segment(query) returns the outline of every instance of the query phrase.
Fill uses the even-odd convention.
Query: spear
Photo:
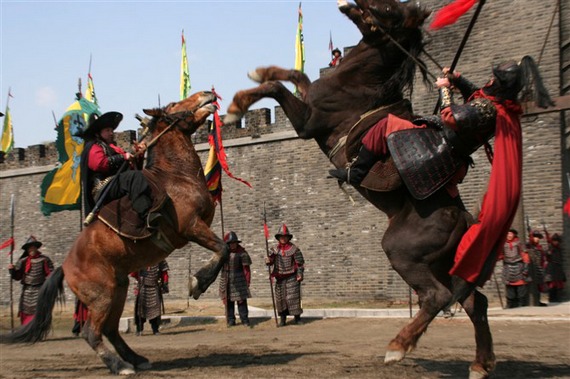
[[[10,208],[11,228],[11,239],[12,239],[10,251],[10,264],[13,265],[13,254],[15,245],[14,238],[14,219],[15,207],[14,203],[15,195],[11,194]],[[13,286],[13,282],[14,281],[10,280],[10,310],[11,330],[13,333],[14,329],[14,317]]]
[[[465,33],[458,49],[453,60],[449,70],[450,73],[453,73],[468,39],[475,24],[483,6],[486,0],[479,0],[478,5],[467,29]],[[434,110],[433,115],[437,114],[437,112],[441,105],[441,97],[439,97]]]
[[[273,283],[270,266],[267,266],[268,270],[269,278],[271,293],[273,307],[276,326],[277,328],[278,326],[278,321],[276,307],[275,298],[274,294]],[[267,225],[266,211],[265,202],[263,204],[264,230],[265,242],[266,250],[266,254],[268,258],[270,256],[269,249],[268,241],[269,235],[269,231]]]

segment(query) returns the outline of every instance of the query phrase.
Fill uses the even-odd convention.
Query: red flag
[[[227,163],[225,150],[222,143],[221,128],[223,124],[219,115],[217,109],[214,114],[213,129],[210,134],[208,139],[211,146],[213,146],[218,161],[224,171],[228,176],[245,184],[252,189],[252,185],[248,182],[240,178],[236,177],[229,171],[229,167]],[[217,98],[221,100],[221,97],[216,93],[214,88],[212,88],[212,92],[216,95]],[[219,108],[217,100],[214,104]]]
[[[264,230],[265,238],[268,239],[269,237],[269,231],[268,227],[266,223],[264,223]]]
[[[455,1],[442,8],[438,11],[434,17],[434,19],[430,25],[430,29],[439,29],[446,26],[454,23],[474,5],[478,0],[455,0]]]
[[[570,215],[570,198],[568,198],[563,208],[564,213],[566,213],[569,217]]]
[[[0,250],[1,250],[9,246],[12,246],[14,244],[14,240],[12,237],[2,243],[0,246]]]

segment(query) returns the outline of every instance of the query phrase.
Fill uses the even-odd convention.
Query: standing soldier
[[[136,327],[136,335],[141,336],[144,328],[144,324],[148,319],[154,335],[159,334],[159,329],[161,318],[163,311],[163,301],[162,294],[169,293],[168,282],[168,272],[169,268],[167,262],[164,260],[157,264],[130,274],[137,280],[137,286],[135,290],[136,299],[134,316]]]
[[[285,224],[283,223],[275,237],[279,242],[277,246],[271,248],[269,255],[266,259],[266,264],[269,266],[273,265],[272,277],[276,278],[275,285],[275,291],[277,311],[280,316],[280,326],[286,326],[286,315],[293,315],[296,324],[300,323],[301,315],[303,311],[301,305],[301,282],[303,281],[304,267],[304,258],[302,253],[298,247],[290,242],[293,236]]]
[[[8,267],[12,280],[21,280],[22,288],[18,313],[22,325],[25,325],[33,319],[36,309],[38,299],[39,289],[49,275],[54,269],[53,263],[49,257],[41,253],[38,249],[42,246],[42,242],[38,241],[34,236],[30,236],[27,241],[22,247],[24,252],[14,266],[10,263]]]
[[[549,293],[549,303],[560,301],[560,292],[564,287],[566,281],[566,277],[563,268],[563,253],[561,245],[561,238],[559,234],[555,233],[550,239],[549,248],[546,255],[547,263],[545,271],[545,280]]]
[[[506,286],[507,308],[514,308],[524,306],[528,306],[528,287],[527,283],[530,279],[529,274],[529,267],[530,259],[528,254],[524,249],[518,237],[518,232],[514,229],[510,229],[507,234],[507,238],[503,249],[503,253],[499,256],[499,260],[503,260],[503,280]]]
[[[222,268],[219,290],[219,294],[226,307],[226,320],[229,327],[236,325],[235,310],[235,301],[238,305],[238,311],[242,325],[250,326],[250,322],[248,316],[248,309],[247,298],[251,298],[251,294],[249,289],[251,277],[251,273],[250,266],[252,262],[250,257],[245,249],[240,245],[241,241],[238,238],[236,232],[231,231],[225,235],[224,240],[230,249],[230,253],[228,261]]]
[[[530,258],[530,275],[532,279],[532,282],[529,289],[531,301],[531,305],[536,306],[546,306],[547,304],[540,301],[541,292],[544,290],[544,277],[545,253],[543,248],[540,243],[540,239],[544,237],[539,231],[535,230],[530,233],[528,248],[527,250]]]

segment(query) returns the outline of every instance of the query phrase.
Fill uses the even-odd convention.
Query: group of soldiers
[[[284,223],[275,236],[278,244],[270,249],[265,262],[271,269],[271,277],[275,282],[275,302],[277,311],[280,317],[280,326],[285,326],[287,315],[293,316],[295,325],[300,323],[303,310],[301,306],[301,284],[304,272],[304,258],[300,249],[290,241],[294,237]],[[236,326],[235,305],[237,301],[239,316],[242,324],[251,328],[248,312],[247,298],[251,298],[250,286],[251,280],[251,259],[235,232],[231,231],[225,235],[224,239],[230,250],[230,255],[220,274],[219,293],[225,307],[227,326]],[[54,269],[53,261],[38,249],[44,244],[31,235],[22,247],[24,251],[16,263],[8,266],[9,272],[13,280],[21,281],[22,286],[18,314],[22,325],[29,323],[35,315],[40,287]],[[168,263],[164,260],[157,264],[129,274],[136,280],[134,317],[137,337],[142,335],[146,321],[150,323],[154,335],[160,334],[159,329],[164,307],[163,294],[169,293]],[[87,308],[81,302],[77,301],[74,317],[75,321],[72,331],[74,335],[78,336],[86,319]]]
[[[524,243],[520,240],[516,229],[509,229],[502,255],[498,258],[503,260],[503,280],[506,287],[507,308],[513,308],[531,305],[536,306],[547,306],[540,299],[542,293],[548,292],[548,303],[555,303],[560,301],[560,293],[564,286],[566,279],[563,269],[563,254],[561,248],[561,236],[557,234],[549,235],[546,231],[543,235],[539,230],[530,231],[528,243]],[[546,246],[542,246],[541,242],[546,236]]]

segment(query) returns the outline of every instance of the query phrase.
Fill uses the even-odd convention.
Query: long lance
[[[10,264],[13,265],[13,256],[15,244],[14,240],[15,216],[15,195],[11,194],[10,208],[11,228],[11,238],[12,240],[10,250]],[[14,312],[13,289],[13,282],[14,281],[10,280],[10,311],[11,331],[14,332]]]
[[[465,46],[475,24],[483,6],[487,0],[479,0],[478,5],[475,11],[468,27],[464,35],[459,47],[457,51],[450,67],[449,72],[452,73],[457,65],[463,50]],[[437,113],[441,105],[441,98],[439,97],[433,112],[434,116]]]
[[[493,270],[493,279],[496,285],[496,287],[500,303],[502,309],[505,309],[503,302],[502,296],[499,284],[497,280],[495,272]]]
[[[278,327],[278,319],[277,315],[275,298],[273,286],[273,282],[271,272],[270,266],[267,266],[268,270],[272,302],[276,327]],[[264,230],[264,235],[266,250],[266,254],[268,258],[270,255],[269,250],[268,239],[269,235],[267,225],[266,211],[265,202],[263,204]]]
[[[87,226],[93,221],[95,216],[101,207],[102,207],[109,192],[114,183],[118,180],[119,174],[126,170],[130,162],[125,160],[122,164],[117,172],[110,182],[104,187],[103,191],[100,196],[95,205],[91,211],[84,220],[83,225]],[[150,129],[145,124],[146,120],[142,119],[141,123],[145,128],[139,137],[136,143],[141,143],[146,137]],[[151,141],[148,145],[148,147],[156,141],[163,133],[169,129],[168,127],[160,134]],[[173,124],[169,125],[173,127]]]

